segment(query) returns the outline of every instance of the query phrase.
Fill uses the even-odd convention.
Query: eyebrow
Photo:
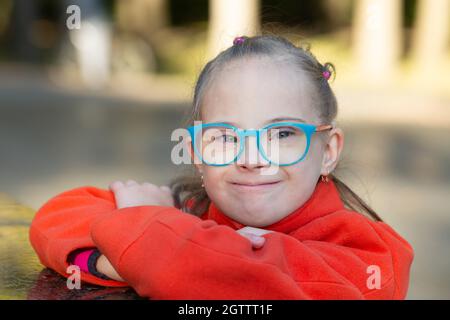
[[[264,124],[268,124],[276,122],[281,122],[289,120],[290,121],[296,121],[304,123],[308,123],[303,119],[294,117],[276,117],[278,118],[274,118],[265,122]],[[213,121],[227,124],[237,127],[239,127],[236,123],[232,122],[224,121]]]
[[[282,122],[288,120],[292,121],[296,121],[305,123],[307,122],[303,119],[294,117],[279,117],[272,119],[264,123],[267,124],[275,122]]]

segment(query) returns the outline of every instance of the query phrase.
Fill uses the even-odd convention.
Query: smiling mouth
[[[236,185],[251,186],[257,186],[268,185],[275,184],[281,181],[275,181],[275,182],[259,183],[260,184],[252,183],[231,183]]]
[[[261,190],[270,188],[280,183],[282,181],[277,181],[273,182],[263,183],[258,184],[254,184],[248,183],[249,184],[239,183],[231,183],[232,186],[240,190]]]

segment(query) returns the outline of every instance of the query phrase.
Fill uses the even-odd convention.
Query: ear
[[[321,174],[323,175],[327,175],[333,171],[336,167],[338,163],[343,149],[344,143],[344,134],[342,129],[338,128],[335,128],[330,131],[324,151],[324,155],[322,163]]]

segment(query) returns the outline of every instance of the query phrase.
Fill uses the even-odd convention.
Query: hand
[[[133,180],[129,180],[125,183],[118,181],[114,181],[109,187],[115,196],[116,205],[118,209],[128,207],[149,205],[166,206],[174,206],[174,203],[170,188],[166,186],[159,187],[153,184],[145,182],[140,184]]]
[[[266,240],[263,236],[265,234],[273,232],[273,231],[258,228],[250,227],[245,227],[238,230],[236,231],[240,234],[246,238],[249,239],[252,244],[253,247],[257,249],[261,248],[264,244]]]
[[[96,267],[97,271],[105,275],[114,280],[124,282],[124,279],[119,275],[110,262],[104,255],[101,255],[97,260]]]

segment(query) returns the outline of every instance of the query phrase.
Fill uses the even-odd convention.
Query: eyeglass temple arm
[[[329,125],[325,125],[317,126],[316,128],[316,132],[319,132],[328,130],[332,129],[336,127],[336,124],[333,120],[332,123]]]

